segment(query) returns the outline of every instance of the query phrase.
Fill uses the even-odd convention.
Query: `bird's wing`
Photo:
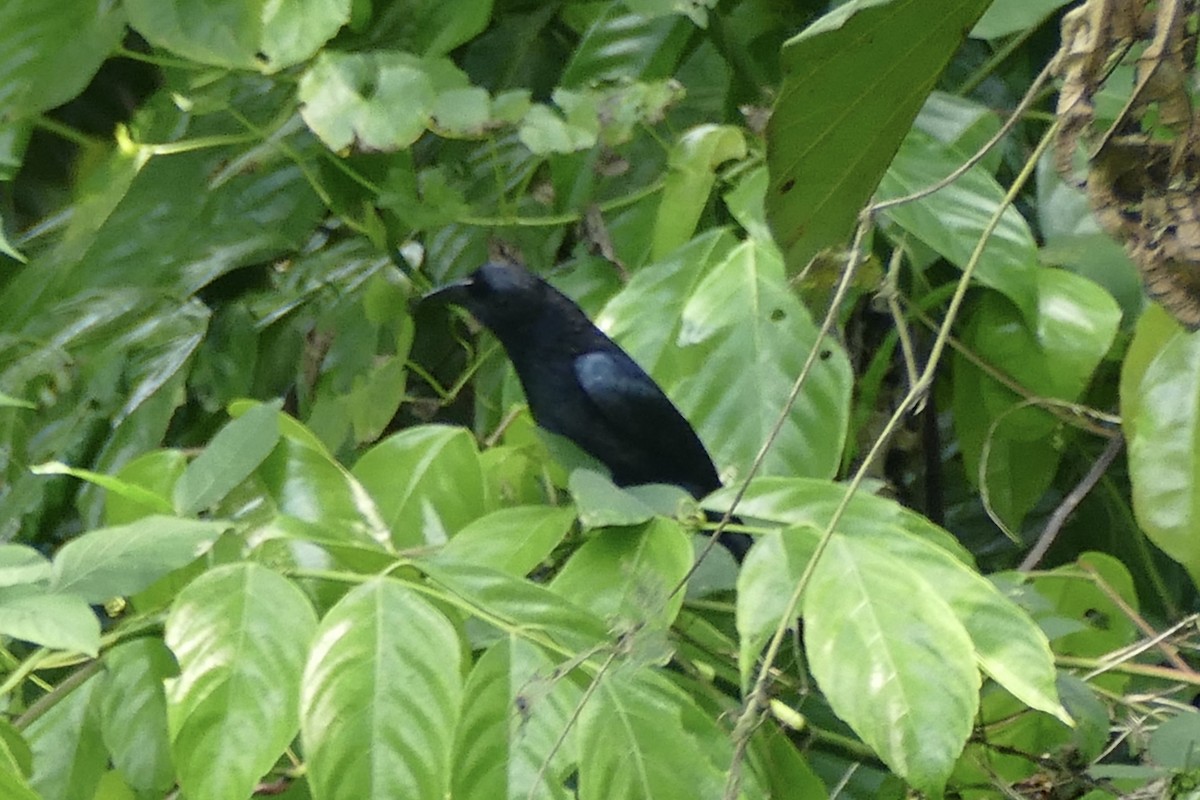
[[[650,377],[625,353],[615,349],[611,351],[593,351],[577,357],[574,363],[575,375],[582,389],[617,436],[639,452],[631,454],[639,464],[629,482],[661,482],[682,485],[694,494],[706,494],[720,485],[710,457],[692,427]]]

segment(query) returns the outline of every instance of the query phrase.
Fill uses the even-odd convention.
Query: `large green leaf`
[[[808,354],[817,345],[816,328],[805,309],[789,289],[775,249],[749,241],[737,247],[700,282],[684,306],[678,343],[682,346],[673,374],[666,376],[666,389],[698,430],[720,468],[744,474],[772,430]],[[762,466],[761,473],[831,477],[839,466],[847,428],[852,374],[844,350],[832,339],[820,343],[821,354]]]
[[[968,739],[978,707],[979,674],[974,662],[972,641],[946,600],[909,565],[854,537],[837,537],[831,542],[815,569],[804,602],[804,639],[811,669],[834,711],[898,774],[919,790],[939,796]]]
[[[860,0],[839,6],[785,44],[782,55],[785,78],[768,127],[768,164],[772,175],[767,200],[768,215],[791,272],[799,270],[820,250],[841,245],[851,232],[858,213],[876,187],[934,83],[990,0]]]
[[[169,572],[195,560],[230,526],[226,523],[161,516],[150,516],[131,524],[93,530],[68,542],[55,556],[51,586],[57,591],[73,593],[92,603],[101,603],[114,597],[135,594]]]
[[[570,796],[563,782],[578,759],[576,727],[569,722],[583,692],[542,650],[516,637],[508,637],[491,646],[475,663],[465,686],[462,718],[456,734],[452,790],[452,796],[461,800],[524,800],[528,798],[564,800]]]
[[[162,681],[179,674],[173,656],[159,638],[141,638],[121,644],[105,653],[104,660],[106,669],[99,698],[100,724],[102,738],[114,764],[131,787],[142,793],[164,793],[175,783],[174,770],[171,759],[165,695]]]
[[[1124,367],[1121,383],[1121,413],[1127,439],[1133,506],[1139,525],[1156,545],[1186,568],[1194,581],[1200,586],[1200,538],[1196,534],[1200,513],[1200,388],[1200,338],[1183,330],[1157,306],[1149,307],[1138,324]]]
[[[461,428],[437,425],[414,427],[392,436],[367,451],[354,466],[352,474],[374,499],[397,547],[408,547],[442,543],[485,511],[484,481],[476,445],[469,432]]]
[[[320,624],[305,669],[300,700],[301,730],[313,794],[321,798],[374,799],[444,796],[449,785],[453,737],[462,691],[460,640],[454,628],[444,616],[413,590],[394,580],[379,579],[355,588],[329,611]]]
[[[951,615],[947,620],[930,617],[931,625],[955,625],[970,638],[970,660],[1028,706],[1064,718],[1056,693],[1054,662],[1045,636],[1030,617],[973,569],[960,545],[946,532],[891,500],[860,494],[851,501],[834,534],[834,541],[853,540],[843,555],[849,562],[863,554],[867,571],[886,561],[905,574],[906,590],[897,591],[893,584],[862,579],[871,604],[919,621],[925,617],[920,605],[925,595],[937,598]],[[793,526],[761,538],[746,560],[739,581],[737,620],[741,639],[740,663],[744,679],[761,652],[762,645],[780,622],[786,601],[810,559],[818,532],[823,529],[846,488],[829,482],[768,478],[753,482],[738,510],[743,516],[779,519]],[[901,682],[919,679],[918,662],[896,659]],[[807,615],[810,600],[806,597],[801,608]],[[806,626],[806,636],[818,636]]]
[[[711,800],[722,797],[725,775],[733,756],[727,735],[694,704],[694,700],[658,674],[644,670],[628,674],[618,673],[599,677],[600,688],[584,707],[579,722],[580,773],[578,794],[585,800],[653,800],[684,797]],[[720,753],[717,764],[711,757],[714,747]]]
[[[303,665],[316,624],[314,610],[298,587],[261,565],[244,563],[218,567],[192,582],[178,595],[166,621],[165,640],[180,665],[180,676],[166,681],[167,708],[172,754],[180,786],[186,795],[221,800],[244,800],[281,755],[299,730],[298,701]]]
[[[311,56],[349,20],[351,0],[302,0],[286,3],[272,3],[265,0],[163,0],[130,0],[126,4],[132,26],[151,43],[201,63],[240,69],[256,69],[269,72],[278,70],[304,60]]]
[[[648,373],[663,383],[672,372],[682,320],[683,310],[689,298],[708,270],[725,259],[738,242],[726,229],[714,229],[696,236],[665,259],[638,270],[623,289],[612,297],[595,319],[595,323],[622,345]],[[649,314],[654,314],[655,325],[645,324]]]

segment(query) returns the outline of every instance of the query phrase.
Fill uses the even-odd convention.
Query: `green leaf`
[[[759,536],[745,558],[737,577],[736,622],[739,643],[738,660],[740,676],[743,687],[748,686],[766,644],[778,627],[797,583],[812,555],[819,529],[809,526],[801,526]]]
[[[81,653],[95,657],[100,647],[100,624],[98,618],[85,601],[76,594],[47,592],[26,586],[0,588],[0,634],[27,641],[46,647]]]
[[[89,470],[74,468],[59,462],[48,462],[43,464],[31,466],[30,470],[37,475],[69,475],[92,483],[105,489],[111,494],[122,498],[129,503],[141,506],[151,513],[168,514],[172,512],[171,502],[153,492],[115,476],[106,475]]]
[[[172,498],[175,484],[188,466],[187,455],[180,450],[164,449],[143,453],[125,464],[114,476],[125,486],[132,486],[142,491],[125,493],[118,491],[108,493],[105,498],[105,522],[110,525],[133,522],[155,512],[165,505],[168,514],[173,509]],[[151,502],[140,492],[148,492],[157,499]]]
[[[469,565],[421,562],[419,566],[434,584],[456,599],[455,605],[469,609],[501,634],[519,637],[540,645],[554,645],[577,654],[606,645],[610,638],[608,628],[599,617],[545,587],[489,569]]]
[[[237,69],[253,69],[272,72],[300,62],[311,56],[349,20],[350,0],[301,0],[285,3],[187,0],[130,0],[126,4],[132,26],[151,43],[198,62]]]
[[[970,37],[991,40],[1036,28],[1054,12],[1058,9],[1069,4],[1070,0],[997,0],[991,4],[972,30]]]
[[[963,342],[986,363],[999,367],[1034,396],[1073,402],[1081,397],[1114,341],[1122,315],[1112,296],[1087,279],[1062,270],[1038,269],[1033,273],[1034,307],[1024,315],[1001,297],[985,294],[963,333]],[[1021,407],[1022,399],[961,356],[954,357],[954,400],[955,422],[969,479],[981,481],[990,507],[1010,529],[1018,530],[1027,512],[1039,501],[1056,474],[1063,447],[1056,434],[1064,423],[1038,407]]]
[[[419,595],[395,580],[379,579],[353,589],[326,614],[319,627],[305,668],[300,704],[302,736],[313,794],[323,798],[356,798],[445,797],[450,778],[451,750],[462,692],[460,640],[454,628],[444,616]]]
[[[179,662],[180,676],[165,682],[172,757],[185,795],[220,800],[243,800],[251,795],[258,780],[271,768],[300,729],[297,708],[303,665],[317,622],[306,596],[292,583],[260,565],[245,563],[218,567],[196,579],[179,593],[166,621],[165,640]]]
[[[49,560],[36,550],[26,545],[14,544],[1,544],[0,549],[0,587],[5,587],[48,582],[51,576],[51,566]]]
[[[411,428],[389,437],[366,452],[353,467],[352,474],[375,500],[382,518],[392,534],[392,541],[399,548],[443,543],[469,522],[481,516],[485,508],[483,475],[475,442],[469,432],[461,428],[438,425],[426,425]]]
[[[346,53],[322,51],[301,78],[298,91],[302,115],[307,125],[333,150],[341,150],[355,143],[366,149],[391,151],[409,147],[432,123],[437,96],[440,91],[467,88],[467,78],[445,59],[422,59],[409,53],[378,51],[367,53]]]
[[[54,559],[51,586],[56,591],[73,593],[92,603],[101,603],[118,596],[135,594],[166,574],[191,562],[204,553],[221,534],[230,527],[228,523],[192,520],[165,516],[151,516],[130,524],[92,530],[70,541],[59,550]]]
[[[655,514],[655,510],[630,493],[616,486],[604,475],[589,469],[575,469],[570,473],[569,488],[578,511],[579,520],[585,528],[635,525],[649,521]]]
[[[672,148],[669,157],[667,177],[663,189],[655,225],[651,258],[658,261],[692,238],[715,183],[717,169],[727,161],[745,158],[748,149],[741,128],[708,124],[699,126],[683,134]]]
[[[119,4],[76,2],[59,4],[49,9],[34,0],[11,0],[0,5],[0,84],[4,89],[0,96],[0,123],[12,123],[22,117],[31,117],[65,103],[83,91],[102,63],[121,41],[125,26],[125,9]]]
[[[0,407],[6,407],[32,409],[37,409],[37,404],[0,392]],[[0,242],[0,247],[2,247],[2,242]]]
[[[435,557],[436,560],[471,564],[487,567],[518,577],[524,575],[541,563],[563,539],[575,519],[573,509],[542,506],[519,506],[498,510],[474,520],[451,538]]]
[[[575,681],[540,649],[514,636],[494,643],[476,662],[465,685],[462,717],[456,733],[451,794],[457,800],[524,800],[528,798],[566,800],[570,796],[562,783],[578,760],[577,729],[570,721],[583,693]]]
[[[756,731],[751,743],[751,756],[755,761],[759,773],[763,775],[765,787],[771,792],[771,797],[802,797],[808,800],[828,800],[829,795],[823,783],[788,737],[765,725]]]
[[[319,528],[323,532],[322,538],[332,545],[340,542],[350,547],[387,553],[392,552],[387,526],[365,488],[317,443],[314,447],[306,437],[312,436],[305,430],[304,436],[298,438],[289,433],[279,444],[259,469],[258,475],[282,517],[291,517]]]
[[[623,4],[614,3],[607,6],[588,29],[575,49],[559,80],[561,87],[576,88],[608,81],[650,79],[672,75],[693,28],[691,23],[678,17],[668,16],[650,18],[637,13],[630,13]]]
[[[697,429],[721,469],[743,475],[769,435],[810,350],[816,346],[816,326],[785,282],[782,265],[774,249],[748,242],[737,247],[698,284],[683,310],[678,343],[682,347],[671,374],[665,375],[666,390]],[[831,477],[839,467],[848,424],[852,373],[845,353],[837,342],[827,338],[820,346],[825,357],[817,361],[758,474],[778,474]]]
[[[1155,764],[1171,769],[1183,771],[1194,769],[1200,750],[1200,716],[1189,710],[1181,712],[1169,718],[1157,727],[1151,735],[1149,743],[1149,755]]]
[[[25,737],[13,724],[7,720],[0,721],[0,762],[12,769],[14,774],[28,776],[32,771],[32,754],[31,749]]]
[[[975,666],[973,643],[946,601],[907,564],[853,537],[834,537],[818,564],[804,599],[804,638],[811,669],[833,710],[897,773],[918,790],[939,796],[968,740],[978,706],[979,674]]]
[[[1148,308],[1136,328],[1124,366],[1121,384],[1121,414],[1126,433],[1133,508],[1140,527],[1157,546],[1187,569],[1194,583],[1200,584],[1200,543],[1195,534],[1200,517],[1200,358],[1200,337],[1187,334],[1157,306]]]
[[[584,112],[579,103],[575,103],[575,117],[560,114],[546,105],[536,104],[530,107],[522,119],[518,133],[520,141],[535,155],[546,155],[556,153],[572,153],[593,147],[596,143],[599,130],[599,120],[593,108],[590,114]],[[562,105],[577,96],[560,89],[555,92],[554,100]]]
[[[945,65],[991,0],[865,0],[838,7],[786,43],[781,56],[785,77],[767,130],[767,159],[772,181],[767,196],[768,219],[785,254],[789,272],[801,270],[820,250],[841,245],[848,238],[861,208],[868,200]]]
[[[1004,199],[1005,191],[982,166],[976,165],[950,185],[921,199],[890,208],[885,212],[889,220],[960,268],[966,266],[988,222]],[[1027,223],[1014,207],[1010,206],[1003,211],[998,227],[987,243],[974,274],[975,280],[1004,294],[1024,313],[1032,315],[1037,304],[1037,244]],[[913,130],[906,136],[879,187],[879,198],[884,200],[905,196],[934,184],[961,166],[963,157],[956,147],[942,143],[922,131]]]
[[[94,700],[100,681],[94,676],[68,694],[45,714],[31,723],[25,732],[33,752],[33,770],[29,782],[41,800],[74,800],[92,797],[106,765],[107,757],[100,735],[99,717]]]
[[[733,757],[728,736],[694,705],[694,700],[658,674],[643,670],[628,676],[601,677],[599,689],[584,707],[579,719],[579,792],[581,797],[639,800],[650,798],[721,798],[726,772]],[[715,744],[721,763],[714,763],[710,756]]]
[[[258,405],[241,416],[232,420],[214,436],[199,456],[189,464],[175,485],[173,496],[175,508],[179,514],[186,516],[210,508],[251,475],[273,450],[280,437],[278,414],[281,404],[276,401]]]
[[[174,658],[159,638],[140,638],[120,644],[105,653],[103,687],[99,697],[100,727],[103,740],[115,766],[133,789],[145,794],[163,794],[175,783],[174,768],[171,760],[165,696],[163,682],[179,673]]]
[[[693,566],[693,552],[690,540],[674,520],[657,518],[633,528],[616,528],[598,531],[574,553],[551,583],[550,588],[608,621],[614,629],[624,629],[642,624],[667,628],[678,613],[684,598],[683,590],[676,591]]]
[[[698,235],[661,262],[649,265],[635,272],[626,286],[610,299],[595,319],[596,325],[621,344],[647,372],[664,384],[668,375],[673,375],[683,312],[689,298],[708,271],[725,260],[738,242],[726,229],[714,229]],[[657,324],[645,325],[649,314],[654,315]]]

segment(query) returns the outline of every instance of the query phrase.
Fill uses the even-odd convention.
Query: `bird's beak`
[[[420,305],[447,305],[445,304],[465,306],[468,297],[467,293],[473,282],[469,276],[438,287],[423,295],[420,299]]]

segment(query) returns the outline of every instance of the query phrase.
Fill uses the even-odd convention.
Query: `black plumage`
[[[463,306],[499,339],[514,366],[537,425],[565,437],[608,467],[617,486],[657,483],[676,484],[699,499],[721,486],[713,461],[690,424],[646,372],[612,340],[596,328],[577,305],[538,276],[518,266],[488,263],[468,277],[427,294],[426,299]],[[740,562],[751,544],[750,536],[726,531],[719,540]]]

